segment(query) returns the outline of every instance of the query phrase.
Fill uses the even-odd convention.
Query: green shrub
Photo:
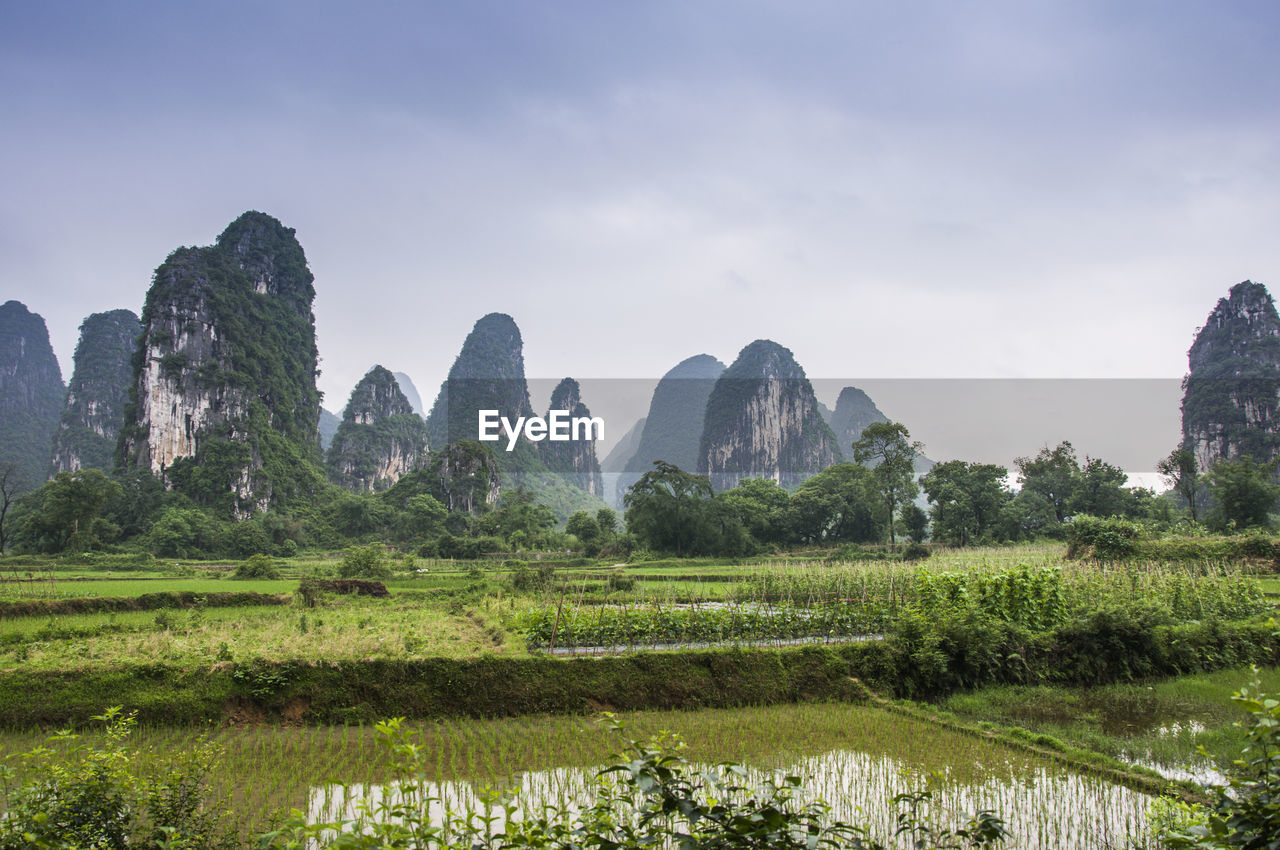
[[[249,579],[258,579],[277,580],[281,578],[280,572],[275,562],[270,556],[262,554],[255,554],[236,567],[231,576],[232,579],[242,580]]]
[[[237,846],[233,827],[226,815],[206,808],[210,769],[219,751],[206,740],[176,757],[167,755],[160,770],[150,770],[149,759],[125,745],[136,719],[115,707],[92,719],[105,723],[106,738],[98,745],[78,743],[67,753],[43,746],[25,755],[32,778],[17,786],[8,774],[0,784],[0,848],[63,848],[186,847],[219,850]],[[73,741],[78,736],[63,730],[50,740],[58,742]]]
[[[339,578],[348,579],[384,580],[392,578],[392,572],[386,561],[385,554],[378,545],[348,547],[344,552],[342,561],[338,568]]]
[[[917,561],[929,558],[933,551],[927,546],[918,542],[912,542],[903,548],[902,553],[902,559],[905,561]]]
[[[1144,533],[1141,526],[1131,521],[1118,518],[1104,519],[1081,514],[1073,519],[1068,530],[1068,558],[1091,558],[1101,561],[1123,560],[1137,556]]]
[[[1278,846],[1276,836],[1280,836],[1280,700],[1262,693],[1256,678],[1252,686],[1241,690],[1232,698],[1252,715],[1252,722],[1248,730],[1249,743],[1236,763],[1228,788],[1219,791],[1216,803],[1206,818],[1184,830],[1164,836],[1170,847],[1203,850],[1227,850],[1231,848],[1270,848]]]

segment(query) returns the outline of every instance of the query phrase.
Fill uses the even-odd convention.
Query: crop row
[[[1171,620],[1244,619],[1266,610],[1267,604],[1256,580],[1238,574],[1198,575],[1168,571],[1064,574],[1062,568],[1021,566],[999,572],[932,573],[922,568],[910,574],[815,575],[823,587],[821,592],[789,577],[777,583],[755,576],[721,603],[682,604],[656,599],[640,604],[616,606],[543,605],[515,613],[508,622],[534,648],[556,646],[640,646],[660,644],[757,642],[784,639],[845,637],[884,632],[903,609],[931,613],[958,609],[1034,630],[1052,629],[1077,616],[1103,607],[1141,604],[1161,607]],[[784,586],[791,592],[774,594]]]

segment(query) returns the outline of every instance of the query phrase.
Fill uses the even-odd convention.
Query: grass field
[[[964,719],[1019,726],[1034,732],[1051,735],[1065,742],[1136,763],[1157,766],[1168,775],[1208,776],[1206,766],[1224,772],[1240,754],[1248,741],[1243,728],[1237,725],[1249,715],[1232,701],[1232,695],[1253,681],[1256,674],[1247,668],[1236,668],[1145,683],[1116,684],[1093,688],[1070,688],[1043,686],[985,688],[974,692],[954,695],[939,703],[939,707]],[[1272,695],[1280,694],[1280,670],[1269,668],[1257,672],[1263,690]],[[1198,752],[1201,747],[1208,753],[1208,760]]]

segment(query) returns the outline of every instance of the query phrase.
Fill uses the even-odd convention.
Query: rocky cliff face
[[[512,421],[533,415],[524,368],[523,345],[519,329],[513,319],[505,314],[493,313],[480,318],[466,339],[434,403],[427,421],[429,442],[438,447],[464,440],[476,441],[478,436],[478,410],[495,410]],[[544,469],[537,445],[520,438],[512,452],[500,451],[499,463],[503,471],[516,474]]]
[[[716,382],[707,403],[707,411],[699,450],[697,472],[709,475],[716,490],[732,487],[742,478],[768,478],[790,488],[842,459],[833,432],[822,418],[811,385],[789,350],[769,340],[758,340],[745,347],[734,362]]]
[[[23,492],[36,488],[47,479],[51,445],[66,395],[58,362],[50,344],[47,327],[42,317],[30,312],[21,302],[9,301],[0,306],[0,474],[9,471],[7,486]]]
[[[1183,446],[1194,451],[1202,472],[1220,458],[1250,457],[1260,461],[1274,461],[1280,452],[1280,317],[1265,286],[1246,280],[1232,287],[1210,314],[1189,351],[1189,373],[1184,380],[1182,411]]]
[[[566,482],[574,485],[597,497],[603,497],[603,486],[600,466],[596,453],[594,440],[573,439],[566,441],[546,441],[542,443],[542,456],[548,470],[561,476]],[[548,414],[553,410],[567,410],[571,419],[592,417],[590,411],[582,401],[579,384],[571,378],[565,378],[556,387],[551,395]],[[581,431],[578,436],[588,436]]]
[[[483,505],[492,505],[497,503],[500,491],[500,473],[492,452],[476,441],[457,441],[432,454],[429,470],[430,475],[438,480],[442,501],[450,512],[458,511],[475,512]]]
[[[81,323],[79,340],[74,355],[74,369],[53,447],[52,472],[73,471],[83,468],[94,468],[110,471],[115,465],[118,437],[123,426],[132,376],[132,360],[141,329],[139,318],[129,309],[91,314]]]
[[[344,488],[360,491],[380,491],[389,487],[420,464],[427,451],[426,426],[401,391],[393,374],[381,366],[375,365],[354,388],[327,456],[326,462],[330,480]]]
[[[198,502],[240,518],[315,489],[320,480],[318,430],[320,397],[316,388],[317,354],[311,305],[314,298],[313,278],[293,230],[268,215],[249,211],[228,226],[212,247],[176,249],[156,271],[142,314],[143,333],[135,357],[131,399],[120,444],[121,460],[127,465],[146,468]]]

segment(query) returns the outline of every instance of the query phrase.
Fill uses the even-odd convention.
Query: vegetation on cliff
[[[38,486],[48,475],[50,447],[64,403],[66,391],[43,317],[30,312],[21,302],[9,301],[0,306],[0,475],[5,476],[7,490],[11,493],[26,492]]]
[[[426,425],[414,411],[391,372],[376,364],[352,390],[343,418],[328,452],[326,460],[330,480],[348,490],[384,490],[420,463],[427,450]]]
[[[92,314],[82,322],[74,359],[74,368],[53,449],[52,472],[73,471],[82,468],[114,470],[119,433],[124,424],[126,406],[133,377],[132,360],[141,330],[139,318],[130,310],[116,310]]]

